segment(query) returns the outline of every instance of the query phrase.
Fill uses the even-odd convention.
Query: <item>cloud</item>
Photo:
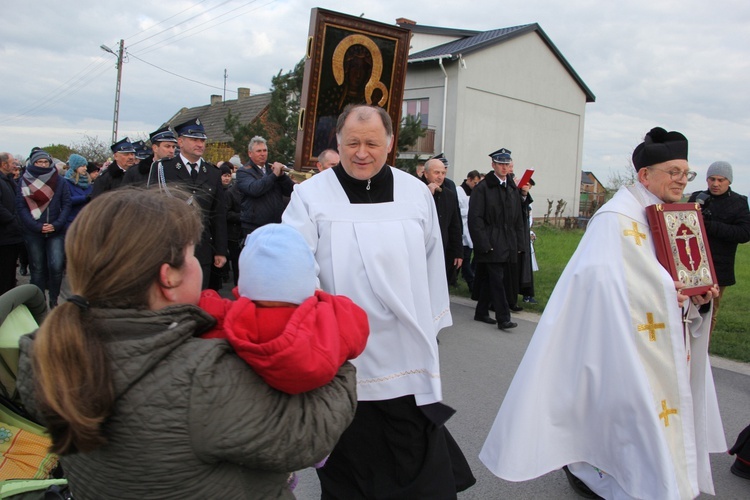
[[[582,167],[606,181],[608,170],[626,168],[632,149],[650,128],[657,125],[684,132],[690,140],[691,160],[698,169],[716,159],[727,159],[735,166],[735,190],[750,193],[750,104],[746,84],[750,79],[750,2],[735,0],[708,2],[700,0],[633,0],[629,2],[605,2],[585,0],[574,2],[509,0],[502,5],[502,15],[487,15],[499,11],[496,0],[451,3],[387,1],[355,4],[349,1],[263,0],[149,2],[132,0],[127,5],[111,0],[80,0],[66,7],[50,0],[39,0],[0,7],[5,22],[0,51],[5,73],[0,100],[0,127],[5,149],[25,154],[35,144],[65,142],[67,137],[81,135],[87,126],[109,138],[113,110],[116,73],[114,57],[98,48],[103,43],[114,50],[122,37],[129,52],[152,65],[130,56],[123,67],[120,130],[148,132],[156,128],[180,109],[209,103],[210,94],[223,94],[224,68],[228,71],[227,98],[234,98],[237,87],[250,87],[254,94],[268,90],[273,75],[291,69],[304,55],[311,9],[317,6],[391,24],[401,16],[425,25],[482,30],[538,22],[598,99],[587,106]]]

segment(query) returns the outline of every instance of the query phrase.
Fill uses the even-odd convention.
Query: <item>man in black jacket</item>
[[[174,133],[166,126],[150,133],[151,154],[140,160],[138,164],[128,170],[125,174],[123,183],[128,184],[146,185],[152,166],[162,159],[169,159],[174,157],[177,145],[177,139]]]
[[[251,140],[248,146],[249,162],[243,167],[238,169],[236,177],[237,188],[242,195],[242,209],[241,218],[242,228],[245,236],[261,226],[271,223],[280,223],[282,214],[285,209],[295,184],[285,172],[285,166],[279,162],[267,163],[268,151],[266,140],[256,135]]]
[[[439,159],[431,159],[426,162],[424,175],[436,205],[441,233],[445,260],[446,275],[449,285],[456,285],[457,270],[462,266],[463,255],[462,236],[462,224],[457,202],[456,193],[443,187],[447,168]]]
[[[3,151],[0,155],[0,295],[16,286],[16,265],[23,240],[16,212],[16,189],[13,177],[15,169],[15,158],[9,153]]]
[[[516,327],[517,323],[511,321],[510,310],[504,287],[504,275],[509,272],[509,266],[517,264],[518,254],[522,249],[524,225],[521,210],[521,199],[518,189],[509,183],[509,178],[511,157],[508,150],[503,148],[491,154],[493,170],[473,190],[469,207],[468,220],[469,229],[474,248],[477,270],[474,286],[478,300],[475,312],[475,320],[491,324],[498,323],[498,328],[504,330]],[[497,320],[492,319],[489,315],[489,306],[491,302],[494,307]]]
[[[220,171],[217,167],[202,158],[205,149],[207,137],[203,126],[199,119],[194,119],[175,126],[180,154],[172,158],[161,160],[151,171],[148,181],[149,186],[158,186],[168,191],[170,185],[179,185],[192,194],[192,202],[197,202],[203,214],[204,226],[200,243],[195,246],[195,255],[201,265],[203,272],[202,289],[208,288],[212,264],[219,269],[226,264],[227,248],[227,224],[225,203]]]
[[[135,148],[127,137],[111,145],[114,160],[101,174],[97,179],[94,185],[91,196],[92,199],[109,190],[117,189],[124,181],[125,174],[129,168],[135,164]]]
[[[738,244],[750,241],[750,211],[747,197],[733,192],[730,187],[733,179],[732,167],[728,162],[718,161],[710,165],[707,172],[707,178],[708,190],[694,192],[689,199],[690,202],[696,201],[702,205],[703,216],[713,262],[719,287],[719,296],[715,298],[711,322],[711,330],[715,325],[721,298],[726,287],[736,284],[734,272],[735,256]]]

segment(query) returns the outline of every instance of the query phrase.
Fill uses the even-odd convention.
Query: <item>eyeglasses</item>
[[[697,174],[695,171],[684,171],[677,169],[668,171],[655,168],[656,167],[648,167],[662,172],[663,172],[669,175],[672,181],[680,181],[683,177],[687,178],[688,182],[692,181],[696,178]]]

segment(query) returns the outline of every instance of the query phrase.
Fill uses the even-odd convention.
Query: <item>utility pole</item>
[[[226,92],[227,76],[227,70],[225,67],[224,74],[224,82],[223,99],[224,103],[226,100]]]
[[[120,93],[122,73],[124,49],[124,41],[122,38],[119,43],[119,54],[115,54],[113,50],[104,45],[99,46],[101,49],[116,56],[117,58],[117,78],[114,111],[112,137],[112,145],[117,141],[119,114]]]

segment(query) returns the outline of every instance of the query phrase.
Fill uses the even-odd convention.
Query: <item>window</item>
[[[423,128],[427,128],[429,121],[428,122],[429,114],[429,101],[428,97],[423,99],[405,99],[403,102],[402,117],[406,117],[408,115],[419,117]]]

